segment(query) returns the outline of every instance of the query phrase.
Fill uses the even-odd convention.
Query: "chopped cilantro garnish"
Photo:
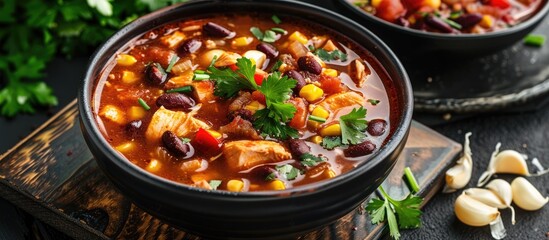
[[[354,109],[348,114],[344,115],[340,117],[341,135],[343,144],[357,144],[361,142],[365,136],[364,131],[367,126],[367,121],[365,120],[366,114],[366,109],[362,107],[358,109]]]
[[[399,239],[400,235],[399,228],[404,229],[416,228],[420,226],[421,222],[421,218],[420,217],[422,213],[419,208],[423,200],[421,197],[413,195],[412,193],[408,194],[406,198],[399,201],[392,198],[386,193],[382,186],[380,186],[379,190],[384,199],[382,200],[375,198],[371,200],[365,208],[371,217],[371,221],[374,225],[386,220],[389,226],[390,235],[395,239]]]
[[[291,180],[295,179],[299,175],[300,171],[296,168],[289,164],[287,164],[280,166],[276,166],[276,169],[280,175],[284,177],[287,180]]]
[[[283,139],[294,138],[298,137],[298,131],[283,123],[275,120],[269,116],[270,110],[266,109],[259,110],[253,115],[256,119],[253,124],[255,128],[259,129],[262,133],[275,138]]]
[[[219,187],[222,182],[221,180],[210,180],[209,183],[210,187],[214,190],[215,190]]]
[[[368,99],[367,101],[371,104],[375,106],[376,105],[380,103],[380,100],[374,99]]]
[[[265,179],[267,181],[272,181],[276,179],[277,178],[277,174],[275,172],[271,172],[273,173],[268,174]]]
[[[191,139],[183,137],[180,138],[183,143],[188,143],[192,140]]]
[[[271,19],[272,19],[275,24],[280,24],[282,22],[278,16],[276,15],[272,15]]]
[[[165,75],[167,74],[163,67],[158,63],[153,63],[153,65],[157,67],[162,74]]]
[[[265,42],[271,43],[276,41],[276,32],[275,32],[272,30],[267,30],[264,32],[262,32],[259,28],[255,27],[251,27],[250,30],[251,33],[259,40]]]
[[[281,60],[277,60],[273,66],[271,67],[270,72],[278,71],[278,70],[283,63]]]
[[[326,119],[324,118],[312,115],[310,115],[308,119],[314,121],[322,123],[326,122]]]
[[[308,167],[312,167],[316,165],[321,162],[325,161],[326,159],[322,157],[313,155],[310,153],[304,153],[300,158],[301,164]]]
[[[315,49],[314,45],[308,45],[308,49],[311,51],[314,51]],[[325,52],[325,51],[324,50],[324,52]]]
[[[270,29],[273,31],[276,32],[283,34],[286,34],[287,32],[287,31],[281,28],[276,27],[274,27]]]
[[[451,13],[449,17],[451,19],[456,19],[462,15],[463,13],[463,11],[459,10],[461,11],[455,11],[451,12]]]
[[[459,30],[462,29],[462,26],[458,23],[450,19],[442,18],[441,19],[452,27]]]
[[[317,49],[315,52],[316,55],[320,58],[325,61],[328,61],[339,60],[343,62],[347,61],[347,55],[341,51],[336,49],[336,50],[329,52],[323,49]]]
[[[321,146],[326,149],[331,150],[335,148],[343,145],[341,138],[342,137],[336,136],[338,137],[324,137],[322,140]]]

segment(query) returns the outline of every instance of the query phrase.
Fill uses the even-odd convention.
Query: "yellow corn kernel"
[[[308,38],[305,35],[298,31],[295,31],[290,35],[288,39],[292,41],[297,41],[301,43],[302,44],[306,44],[308,42]]]
[[[320,135],[316,135],[312,137],[311,136],[310,141],[316,144],[321,144],[323,140],[323,137],[319,136]]]
[[[336,175],[334,171],[330,169],[326,169],[323,173],[323,174],[326,179],[333,178],[336,176]]]
[[[253,38],[252,37],[248,37],[244,36],[245,37],[239,37],[234,39],[231,44],[234,47],[244,47],[249,45],[253,40]]]
[[[218,139],[222,137],[222,134],[220,132],[213,130],[205,130],[209,133],[211,133],[209,134],[213,136],[213,137]]]
[[[229,180],[227,183],[227,190],[230,191],[234,192],[238,192],[242,191],[242,190],[244,186],[244,182],[240,180],[236,180],[232,179],[234,180]]]
[[[191,180],[194,182],[192,183],[197,183],[204,180],[208,181],[209,175],[204,173],[198,173],[191,175]]]
[[[377,8],[380,4],[382,1],[383,0],[372,0],[371,3],[371,5],[375,8]]]
[[[314,129],[318,129],[320,127],[321,123],[316,121],[308,120],[307,123],[310,128]]]
[[[122,73],[122,77],[121,79],[123,83],[128,84],[132,84],[139,80],[138,76],[133,72],[129,71],[123,71]]]
[[[333,69],[325,68],[323,68],[322,73],[324,75],[334,77],[338,77],[338,73],[337,70]]]
[[[130,121],[141,119],[146,116],[146,110],[142,109],[144,108],[140,106],[133,106],[129,108],[127,112],[127,115]]]
[[[323,107],[319,106],[316,106],[311,113],[311,115],[326,119],[329,117],[330,113],[330,112]]]
[[[146,167],[146,171],[147,170],[150,172],[155,172],[159,170],[161,166],[160,162],[158,160],[154,159],[152,159]]]
[[[101,110],[100,115],[109,120],[119,124],[124,124],[126,120],[125,119],[124,112],[122,111],[118,108],[112,105],[107,105]]]
[[[423,0],[422,6],[428,6],[434,8],[432,9],[437,9],[439,8],[441,4],[441,0]]]
[[[117,64],[123,66],[130,66],[137,62],[137,60],[133,56],[126,54],[119,54],[117,58]]]
[[[264,105],[257,101],[252,101],[251,103],[244,107],[246,109],[254,113],[256,112],[254,111],[260,110],[265,108],[265,105]]]
[[[319,133],[320,133],[320,135],[324,137],[327,136],[340,136],[341,134],[341,129],[340,124],[331,124],[321,129]]]
[[[275,180],[269,183],[269,188],[273,190],[283,190],[285,189],[285,185],[283,181],[279,180]]]
[[[493,25],[493,21],[494,21],[492,17],[489,15],[483,15],[483,16],[480,22],[479,21],[479,25],[485,28],[491,28]]]
[[[115,147],[116,150],[122,153],[127,153],[135,149],[135,143],[133,142],[127,142],[125,143],[124,143]]]
[[[307,101],[312,102],[319,99],[323,96],[324,93],[322,89],[312,84],[307,84],[300,90],[299,95],[301,97],[306,99]]]

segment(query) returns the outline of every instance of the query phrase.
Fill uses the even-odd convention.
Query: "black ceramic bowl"
[[[247,1],[243,0],[221,1],[194,1],[186,4],[165,8],[137,19],[112,36],[94,55],[88,67],[84,82],[79,94],[79,106],[81,125],[85,139],[99,166],[120,191],[138,206],[153,215],[183,230],[211,238],[267,238],[278,239],[296,236],[333,222],[355,208],[380,185],[396,163],[397,157],[403,148],[408,134],[411,120],[413,104],[411,86],[406,73],[394,54],[376,37],[366,29],[338,14],[307,4],[284,0]],[[336,30],[362,46],[372,53],[388,73],[399,98],[395,102],[403,111],[399,112],[392,123],[396,128],[387,143],[368,161],[345,174],[327,181],[280,191],[252,192],[235,193],[223,191],[212,191],[195,188],[161,178],[138,167],[123,157],[112,148],[103,136],[96,122],[97,114],[94,110],[93,96],[95,83],[107,64],[112,60],[116,53],[137,37],[150,30],[169,22],[226,12],[262,12],[270,14],[298,16]]]
[[[537,26],[540,24],[549,11],[549,7],[548,0],[544,0],[541,7],[535,14],[525,21],[520,23],[515,26],[497,31],[480,34],[463,34],[459,35],[428,32],[405,27],[385,21],[373,15],[366,12],[349,2],[349,0],[334,0],[339,2],[347,8],[359,22],[365,26],[369,26],[371,30],[387,43],[395,52],[409,55],[414,54],[429,55],[436,56],[437,60],[448,58],[463,57],[473,56],[474,57],[503,49],[521,40]],[[419,56],[418,61],[424,60]]]

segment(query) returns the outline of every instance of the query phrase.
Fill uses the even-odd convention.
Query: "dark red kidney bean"
[[[279,176],[278,172],[274,169],[274,166],[266,165],[262,165],[264,166],[259,166],[253,169],[252,172],[256,175],[263,178],[267,178],[269,175],[273,174],[274,176],[274,178],[278,178]]]
[[[183,141],[172,132],[171,131],[167,131],[163,133],[162,137],[162,141],[164,145],[164,146],[170,153],[176,157],[182,157],[186,158],[192,156],[193,152],[192,146],[188,143],[183,143]]]
[[[426,24],[431,27],[441,31],[442,32],[446,33],[450,33],[454,32],[454,29],[448,24],[439,18],[435,17],[431,15],[429,15],[424,18]]]
[[[139,136],[141,131],[142,121],[140,120],[135,120],[128,123],[125,128],[126,134],[130,137],[134,139],[138,137]]]
[[[297,81],[296,85],[294,89],[294,93],[298,94],[301,89],[302,88],[307,84],[305,80],[301,74],[297,71],[293,70],[288,70],[284,75]]]
[[[166,93],[168,94],[164,94],[157,98],[156,103],[157,106],[163,106],[168,109],[180,109],[187,110],[192,107],[195,106],[195,102],[193,99],[186,95],[181,93]]]
[[[277,57],[279,53],[277,49],[273,45],[266,43],[262,43],[264,42],[260,43],[256,46],[256,50],[260,51],[264,53],[265,53],[268,58],[275,58]]]
[[[479,23],[482,19],[482,15],[478,13],[474,13],[470,14],[464,14],[454,20],[456,22],[462,26],[462,28],[467,28],[472,27]]]
[[[209,22],[204,25],[203,26],[203,32],[207,35],[214,37],[222,38],[229,37],[235,33],[217,24],[212,22]]]
[[[298,63],[299,69],[305,71],[318,75],[322,72],[322,66],[311,56],[303,56],[298,59]]]
[[[409,27],[410,25],[409,21],[405,18],[404,17],[401,17],[397,18],[395,23],[401,26],[405,27]]]
[[[181,55],[187,55],[193,53],[197,51],[201,48],[203,42],[195,38],[191,38],[182,43],[178,50]]]
[[[304,140],[298,139],[291,139],[287,141],[290,151],[295,159],[299,160],[302,155],[311,151],[309,146],[308,146]]]
[[[358,144],[349,146],[348,148],[343,151],[345,157],[358,157],[368,155],[372,153],[376,148],[375,144],[368,140]]]
[[[381,119],[373,119],[368,122],[367,131],[371,136],[380,136],[386,131],[387,123],[385,120]]]
[[[148,82],[154,85],[161,85],[165,82],[167,78],[167,74],[166,74],[159,69],[155,64],[149,64],[145,70],[145,75]]]

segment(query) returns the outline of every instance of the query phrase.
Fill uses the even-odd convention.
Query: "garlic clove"
[[[492,191],[502,200],[504,204],[510,208],[512,213],[512,222],[513,226],[516,223],[515,218],[515,213],[514,209],[511,205],[511,203],[513,196],[511,186],[507,181],[500,179],[495,179],[491,181],[486,185],[486,188]]]
[[[529,181],[522,177],[517,177],[512,181],[511,185],[513,198],[513,202],[522,209],[530,211],[534,211],[540,209],[549,201],[549,197],[543,197],[541,194]]]
[[[464,194],[489,206],[498,208],[500,209],[504,209],[508,207],[503,201],[502,199],[498,197],[495,193],[490,190],[486,189],[478,188],[470,188],[465,190],[464,189]]]
[[[496,173],[503,173],[516,174],[525,176],[529,175],[528,168],[524,156],[518,152],[514,150],[505,150],[497,154],[494,165],[494,169]]]
[[[470,147],[470,142],[469,138],[472,134],[469,132],[465,134],[464,150],[463,155],[456,163],[456,165],[449,169],[447,171],[445,176],[446,184],[443,190],[444,193],[449,193],[454,192],[458,189],[465,187],[471,179],[472,171],[472,155]]]
[[[494,167],[493,168],[495,160],[501,146],[501,144],[499,141],[496,145],[495,149],[492,154],[490,160],[487,170],[481,174],[477,183],[477,187],[480,187],[486,184],[491,177],[495,172]]]
[[[498,218],[500,214],[497,208],[489,206],[471,197],[466,194],[461,194],[456,200],[454,208],[455,213],[458,219],[462,222],[468,225],[473,226],[484,226],[489,224]]]

